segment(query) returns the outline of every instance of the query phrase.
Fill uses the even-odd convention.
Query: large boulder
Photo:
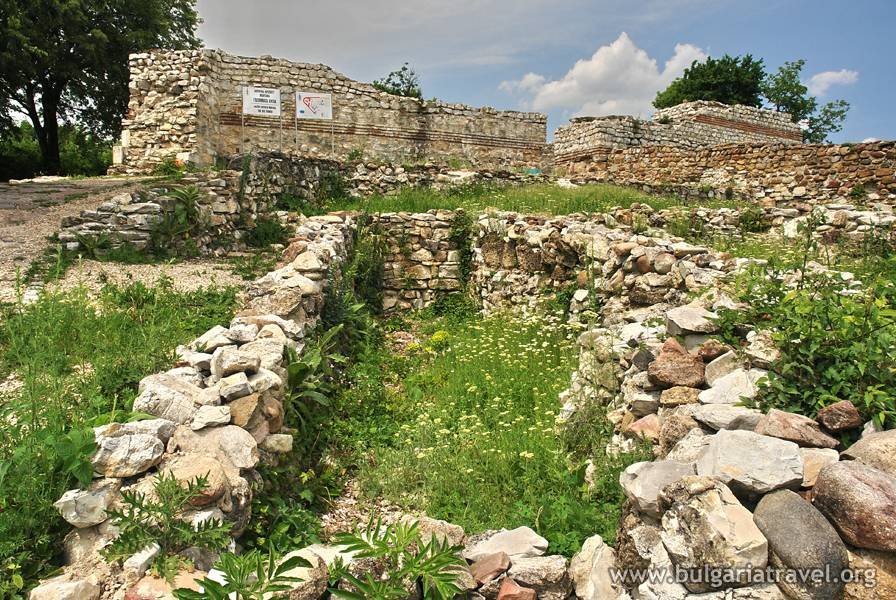
[[[134,476],[145,471],[154,466],[161,460],[165,447],[158,437],[147,434],[128,434],[119,432],[111,436],[102,436],[97,439],[97,449],[92,459],[93,466],[96,471],[107,477],[121,478]]]
[[[706,477],[688,476],[667,487],[663,492],[663,503],[667,508],[663,515],[661,537],[673,563],[681,569],[699,571],[706,568],[726,569],[731,575],[731,581],[727,587],[747,586],[751,570],[765,568],[768,556],[767,540],[753,521],[752,515],[724,484]],[[692,592],[713,592],[713,582],[694,577],[683,584]]]
[[[874,468],[852,461],[842,461],[825,467],[820,471],[814,489],[813,503],[835,526],[845,541],[856,547],[884,551],[896,552],[896,478]]]
[[[665,341],[657,358],[648,368],[648,374],[650,381],[656,385],[663,387],[683,386],[690,387],[700,387],[704,382],[704,363],[697,357],[690,355],[675,338],[670,338]]]
[[[753,399],[759,391],[756,384],[761,378],[766,376],[767,372],[757,369],[735,369],[729,373],[716,379],[710,388],[701,392],[698,397],[699,401],[704,404],[739,404],[745,399]]]
[[[597,534],[585,540],[580,551],[572,557],[569,566],[569,576],[573,584],[576,598],[583,600],[613,600],[619,596],[620,588],[613,580],[610,571],[616,569],[616,559],[614,550],[604,543],[603,539]]]
[[[180,378],[165,374],[154,374],[141,380],[138,390],[138,395],[133,402],[133,410],[156,416],[178,424],[187,424],[191,422],[198,403],[198,399],[201,394],[200,388]]]
[[[802,415],[772,409],[762,417],[756,425],[755,432],[761,434],[791,441],[803,447],[835,448],[839,445],[839,441],[822,432],[817,422]]]
[[[101,591],[100,586],[91,580],[71,578],[67,575],[62,575],[42,582],[30,592],[29,600],[99,600]]]
[[[763,497],[754,511],[754,521],[768,541],[772,566],[780,570],[789,569],[810,572],[817,569],[820,573],[827,569],[832,573],[838,574],[848,567],[847,549],[833,527],[817,509],[797,494],[788,490],[779,490]],[[782,578],[779,584],[790,597],[799,600],[823,600],[842,597],[844,583],[834,578],[821,578],[815,580],[809,579],[805,583]]]
[[[863,418],[852,402],[845,400],[834,403],[819,410],[817,415],[817,419],[827,430],[835,433],[861,427],[863,424]]]
[[[633,503],[634,507],[639,511],[655,518],[660,518],[659,498],[660,492],[668,485],[686,476],[695,474],[694,465],[689,463],[684,463],[668,460],[634,463],[620,473],[619,480],[625,494]]]
[[[692,408],[690,412],[692,418],[714,430],[733,430],[738,429],[742,430],[753,431],[762,417],[762,413],[755,409],[729,404],[706,404]]]
[[[491,533],[467,546],[462,553],[463,557],[469,561],[475,561],[488,555],[500,552],[506,553],[512,560],[543,555],[546,551],[548,546],[547,540],[535,533],[531,528],[523,526],[512,530],[503,529],[499,531]]]
[[[232,425],[221,427],[208,428],[198,431],[193,431],[186,427],[179,427],[168,443],[168,451],[173,453],[179,451],[186,454],[206,454],[216,458],[226,465],[231,465],[237,469],[252,469],[257,465],[259,458],[257,443],[250,433],[240,427]]]
[[[410,515],[403,515],[400,520],[404,523],[409,524],[416,523],[418,532],[421,539],[424,543],[428,543],[433,539],[440,543],[447,544],[451,546],[462,546],[466,537],[463,527],[446,521],[429,517],[425,515],[418,516]]]
[[[889,430],[865,435],[841,454],[844,459],[851,459],[875,468],[896,478],[896,430]]]
[[[697,333],[714,333],[718,328],[714,320],[719,316],[716,314],[707,310],[703,307],[698,305],[691,304],[675,308],[667,312],[666,317],[666,325],[667,333],[671,336],[680,336]]]
[[[105,479],[94,483],[87,490],[75,489],[66,491],[61,498],[54,503],[54,507],[58,510],[64,519],[76,528],[84,528],[99,524],[107,519],[106,510],[116,497],[121,483],[115,479]]]
[[[535,590],[538,598],[544,600],[566,600],[572,590],[572,583],[569,578],[567,570],[567,560],[562,556],[538,556],[536,557],[522,557],[513,559],[507,576],[522,586]]]
[[[741,430],[721,430],[713,436],[696,463],[697,474],[715,478],[730,486],[735,493],[753,497],[764,494],[780,488],[798,489],[803,482],[803,464],[799,452],[799,448],[795,443]]]

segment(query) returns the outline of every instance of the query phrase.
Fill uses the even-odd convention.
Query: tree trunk
[[[60,175],[61,167],[59,140],[58,107],[60,92],[56,89],[45,85],[41,98],[43,122],[43,130],[45,138],[45,143],[41,148],[44,172],[50,175]]]

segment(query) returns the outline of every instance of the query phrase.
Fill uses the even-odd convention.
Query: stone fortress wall
[[[546,118],[543,114],[508,111],[400,97],[380,92],[371,85],[354,81],[324,65],[297,63],[265,56],[248,58],[208,49],[180,51],[157,50],[130,55],[130,100],[120,147],[115,149],[115,173],[146,173],[170,155],[202,165],[212,165],[217,158],[257,151],[274,151],[344,160],[353,154],[394,162],[432,161],[442,164],[459,160],[486,166],[540,166],[546,146]],[[281,117],[242,116],[242,86],[253,86],[281,89]],[[330,92],[333,96],[333,121],[295,120],[295,91]]]
[[[696,149],[726,144],[799,144],[802,140],[800,126],[791,122],[789,114],[739,105],[729,106],[717,102],[697,101],[657,110],[650,122],[631,116],[581,117],[572,119],[570,124],[557,129],[553,146],[554,163],[559,166],[587,157],[594,157],[618,149],[659,146],[686,149]]]

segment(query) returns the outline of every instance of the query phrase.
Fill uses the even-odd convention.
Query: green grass
[[[59,565],[63,537],[70,528],[51,505],[64,491],[78,485],[92,450],[92,426],[115,420],[127,420],[140,378],[171,366],[175,345],[188,341],[215,324],[228,322],[235,307],[235,290],[210,288],[188,293],[173,291],[170,281],[162,280],[152,288],[138,283],[120,287],[106,286],[99,298],[89,298],[84,289],[63,293],[44,293],[35,304],[0,306],[0,379],[13,372],[23,384],[21,389],[0,401],[0,419],[5,423],[0,453],[0,598],[16,598],[15,584],[33,582]]]
[[[573,188],[563,188],[556,185],[542,184],[519,186],[493,186],[474,184],[439,191],[427,188],[403,188],[393,195],[364,198],[349,198],[333,202],[327,206],[327,210],[359,210],[372,213],[381,212],[424,212],[430,209],[463,209],[470,212],[482,212],[489,208],[531,214],[564,215],[578,212],[593,213],[605,212],[614,207],[629,207],[634,203],[645,203],[657,209],[683,205],[685,201],[680,198],[651,196],[630,188],[599,184],[585,185]],[[711,206],[734,206],[729,202],[714,202]]]
[[[369,498],[383,498],[398,505],[462,525],[470,534],[501,527],[530,526],[549,540],[552,552],[572,555],[586,538],[596,532],[612,542],[622,501],[617,473],[636,457],[613,460],[600,453],[594,457],[598,467],[598,487],[590,492],[584,482],[584,456],[572,459],[555,419],[560,409],[558,393],[569,385],[571,371],[576,367],[575,332],[557,316],[544,314],[526,319],[503,313],[483,319],[435,317],[430,310],[403,325],[418,331],[422,344],[410,346],[402,357],[380,355],[361,363],[355,373],[355,382],[341,399],[343,418],[336,426],[343,444],[353,450],[363,493]]]

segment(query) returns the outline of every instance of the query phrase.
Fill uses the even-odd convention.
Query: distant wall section
[[[173,156],[202,165],[212,164],[216,158],[251,152],[280,151],[290,154],[346,160],[349,156],[396,162],[466,162],[480,166],[508,167],[542,165],[546,146],[546,115],[535,113],[508,111],[400,97],[380,92],[370,85],[352,80],[324,65],[301,63],[267,57],[249,58],[230,55],[217,50],[155,51],[130,55],[130,99],[127,117],[123,122],[122,144],[116,150],[114,172],[133,173],[149,172],[166,158]],[[241,88],[250,85],[281,89],[281,117],[243,116]],[[295,120],[295,91],[327,92],[333,94],[333,121]]]

